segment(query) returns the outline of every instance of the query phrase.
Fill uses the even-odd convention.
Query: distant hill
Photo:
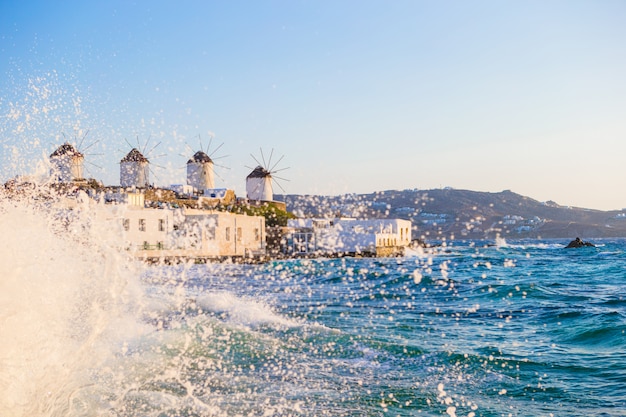
[[[496,193],[447,189],[384,191],[368,194],[348,194],[339,196],[293,195],[276,196],[278,200],[285,201],[288,210],[302,217],[327,217],[340,216],[362,218],[399,218],[412,220],[414,227],[414,236],[427,240],[453,236],[458,239],[494,238],[498,235],[513,238],[572,238],[579,236],[584,239],[610,237],[626,237],[626,211],[607,211],[561,206],[553,202],[542,202],[520,195],[508,190]]]

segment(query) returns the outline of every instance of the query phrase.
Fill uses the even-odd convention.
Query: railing
[[[159,242],[155,244],[150,244],[146,242],[143,244],[134,245],[137,250],[163,250],[170,249],[163,243]]]

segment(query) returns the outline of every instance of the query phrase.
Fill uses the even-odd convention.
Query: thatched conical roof
[[[120,161],[123,162],[149,162],[149,160],[145,157],[143,155],[138,149],[134,148]]]
[[[77,157],[83,157],[83,154],[78,151],[74,146],[66,142],[62,145],[57,148],[50,156],[50,158],[59,157],[69,156],[72,157],[76,156]]]
[[[270,177],[271,173],[264,168],[259,165],[246,177],[249,178],[263,178]]]
[[[199,151],[194,154],[192,158],[188,160],[187,164],[196,163],[207,163],[212,162],[211,158],[204,152],[203,151]]]

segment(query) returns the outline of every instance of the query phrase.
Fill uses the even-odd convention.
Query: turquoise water
[[[622,416],[626,414],[626,240],[599,241],[596,248],[564,249],[565,241],[526,241],[487,245],[483,242],[455,242],[428,253],[400,258],[287,260],[260,265],[219,264],[163,266],[127,265],[123,259],[112,260],[109,252],[81,254],[77,245],[62,248],[51,233],[49,248],[43,235],[38,244],[42,252],[11,263],[21,251],[6,257],[0,332],[6,341],[0,349],[0,416],[416,416]],[[15,286],[8,287],[9,277],[15,277]],[[23,235],[24,222],[15,236]]]
[[[563,416],[620,415],[626,414],[626,258],[624,241],[602,241],[597,248],[563,249],[563,242],[550,241],[484,246],[479,242],[456,243],[421,256],[385,259],[333,259],[280,261],[260,266],[222,266],[162,267],[148,271],[144,278],[157,297],[178,293],[186,307],[161,312],[162,332],[143,349],[158,357],[146,362],[152,376],[146,376],[143,387],[116,404],[123,415],[337,415]],[[165,394],[173,406],[159,406],[147,412],[139,406]],[[165,377],[167,366],[175,366],[172,378]]]

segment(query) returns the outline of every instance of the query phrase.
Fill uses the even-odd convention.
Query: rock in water
[[[587,246],[594,247],[596,246],[592,243],[587,241],[584,241],[578,237],[576,237],[576,239],[570,242],[566,247],[567,248],[577,248]]]

